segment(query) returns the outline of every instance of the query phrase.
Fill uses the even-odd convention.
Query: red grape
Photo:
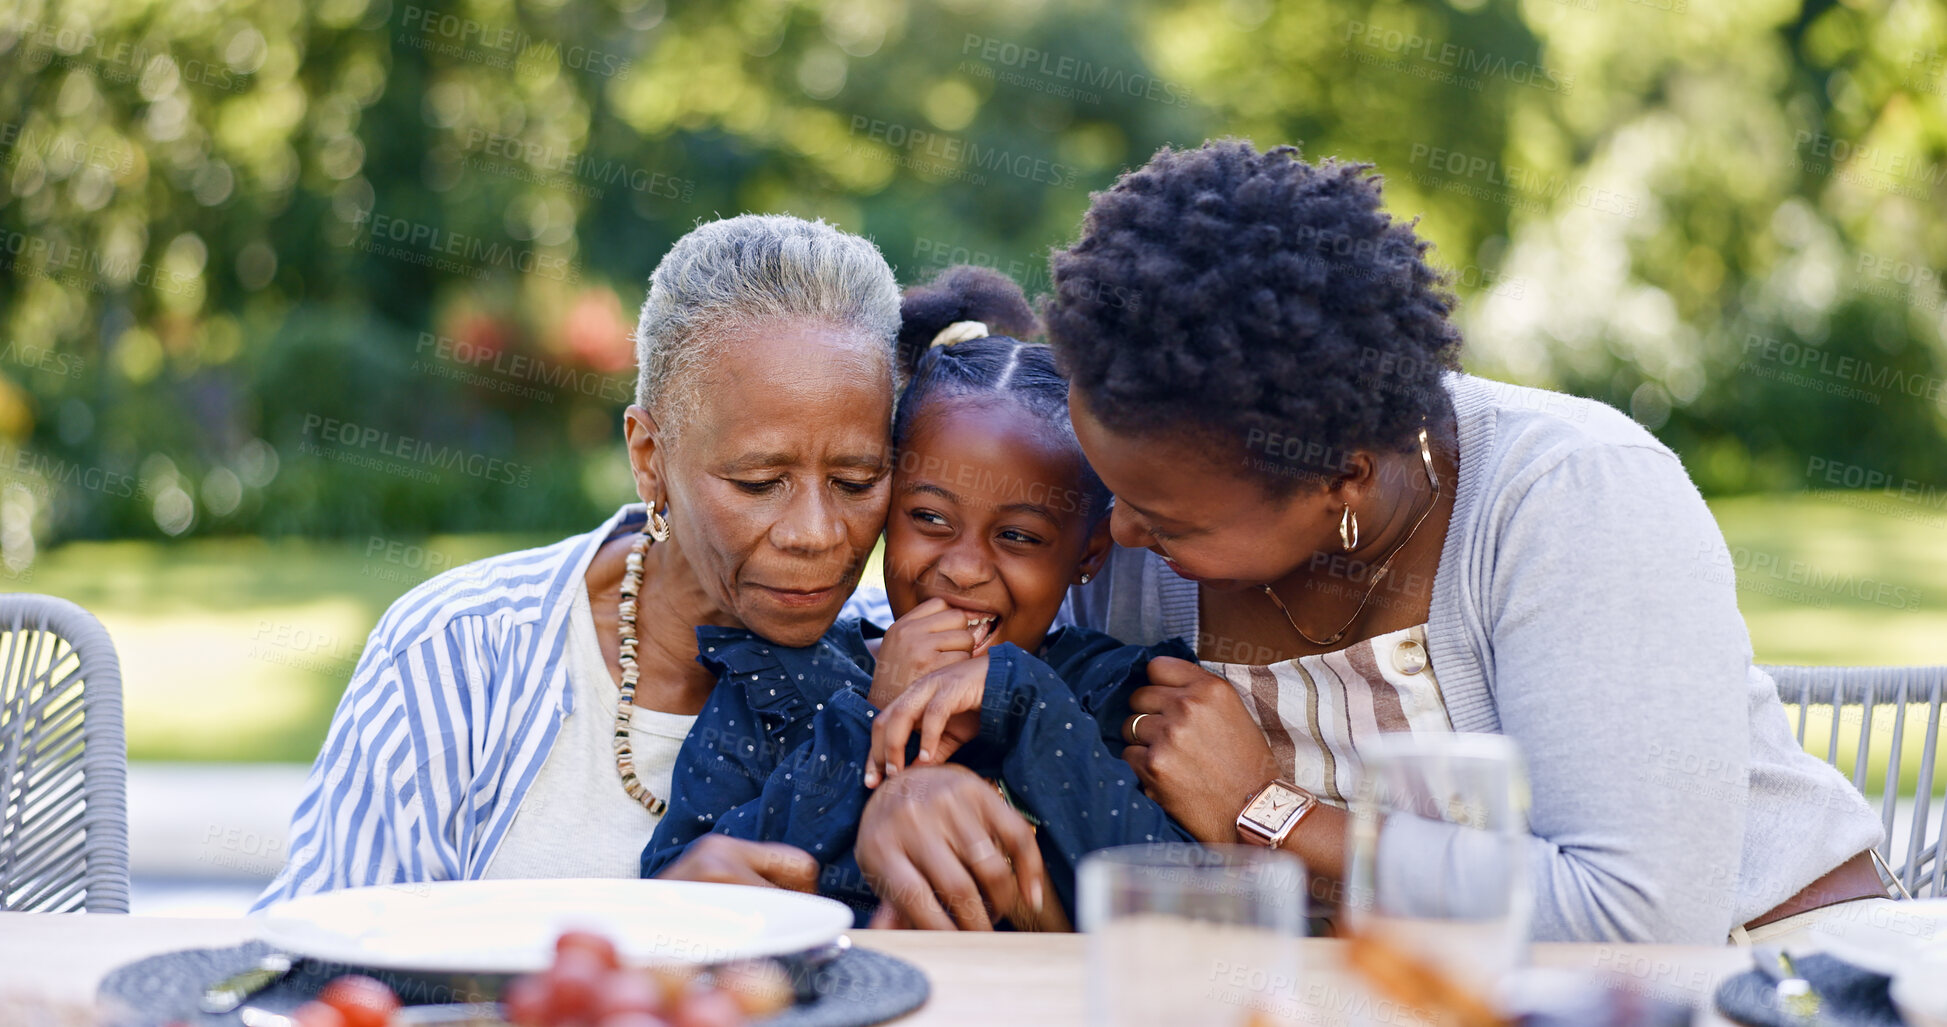
[[[602,981],[610,972],[592,952],[572,948],[558,954],[550,976],[549,1022],[556,1023],[566,1020],[588,1020],[593,1018],[595,1004]]]
[[[345,1017],[336,1008],[323,1002],[314,1000],[300,1005],[291,1015],[292,1020],[300,1027],[346,1027]]]
[[[594,1006],[594,1014],[598,1020],[626,1012],[659,1013],[663,1010],[664,1000],[662,988],[643,974],[626,970],[616,970],[608,973],[601,981]]]
[[[557,962],[562,955],[572,950],[584,951],[596,957],[606,969],[615,969],[621,966],[616,948],[608,938],[592,932],[580,930],[564,931],[558,938],[556,945]]]
[[[520,1027],[548,1027],[548,1016],[551,1004],[551,989],[546,975],[525,975],[511,981],[501,996],[509,1019]]]
[[[669,1027],[668,1022],[651,1013],[639,1011],[628,1011],[613,1014],[597,1021],[597,1027]]]
[[[400,1007],[400,1002],[388,986],[373,978],[360,975],[345,975],[332,980],[319,992],[318,1001],[332,1007],[342,1015],[345,1027],[386,1027],[394,1011]]]
[[[706,987],[702,968],[692,964],[665,964],[637,970],[620,966],[616,947],[607,939],[590,931],[570,931],[558,936],[553,964],[546,972],[518,977],[507,984],[501,999],[508,1020],[522,1027],[745,1027],[747,1007],[774,1005],[780,991],[789,1005],[789,982],[776,966],[768,964],[750,964],[721,968],[722,983],[733,984],[752,995],[734,995],[718,987]],[[361,1023],[333,1022],[300,1027],[385,1027]]]
[[[695,992],[686,995],[673,1011],[673,1021],[676,1027],[742,1027],[747,1022],[744,1012],[732,996],[722,991],[712,990]]]

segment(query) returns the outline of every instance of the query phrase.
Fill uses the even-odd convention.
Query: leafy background
[[[1947,267],[1947,14],[1937,3],[1809,0],[1473,0],[1092,2],[825,0],[482,0],[434,6],[380,0],[16,0],[0,18],[0,588],[51,590],[89,604],[145,659],[130,683],[138,754],[307,757],[376,612],[413,581],[461,559],[587,527],[629,494],[618,441],[633,312],[659,254],[698,220],[755,209],[824,217],[875,239],[908,283],[953,260],[992,264],[1045,292],[1047,250],[1072,238],[1090,195],[1162,146],[1230,134],[1377,165],[1394,213],[1415,219],[1456,281],[1471,370],[1603,399],[1629,412],[1680,452],[1736,542],[1779,567],[1794,562],[1902,583],[1917,605],[1746,590],[1761,657],[1874,662],[1924,651],[1911,626],[1944,624],[1937,584],[1947,572],[1947,363],[1940,268]],[[182,712],[245,709],[261,729],[244,744]],[[289,641],[330,636],[330,655]],[[1855,488],[1850,500],[1798,494]]]

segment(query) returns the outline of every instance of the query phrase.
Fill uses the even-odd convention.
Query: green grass
[[[74,600],[101,618],[113,638],[122,664],[129,752],[133,760],[247,761],[311,761],[368,634],[388,605],[434,570],[553,539],[521,536],[468,535],[413,540],[420,550],[389,550],[384,543],[243,539],[196,540],[173,544],[130,541],[73,543],[42,554],[27,580],[5,583]]]
[[[140,760],[310,761],[367,635],[387,605],[428,574],[424,559],[363,541],[331,542],[243,539],[162,544],[145,542],[74,543],[44,552],[27,579],[0,579],[0,584],[68,597],[95,612],[113,634],[123,665],[131,758]],[[1856,506],[1858,494],[1729,498],[1712,504],[1741,565],[1739,598],[1760,661],[1783,663],[1941,663],[1947,654],[1947,527]],[[436,555],[432,570],[555,539],[529,536],[467,535],[413,541]],[[1807,736],[1820,754],[1831,722],[1815,710]],[[1849,758],[1859,730],[1855,719],[1842,724],[1841,754]],[[1910,734],[1905,779],[1912,781],[1919,751]]]
[[[1711,503],[1739,567],[1739,600],[1760,662],[1811,664],[1939,664],[1947,661],[1947,512],[1887,500],[1881,508],[1860,505],[1881,502],[1872,493],[1822,493],[1805,495],[1740,497]]]
[[[1827,493],[1789,497],[1744,497],[1711,503],[1739,567],[1739,601],[1761,663],[1896,665],[1947,663],[1947,513],[1882,499],[1872,493]],[[1866,793],[1880,795],[1886,780],[1892,736],[1891,708],[1879,708],[1871,725]],[[1907,794],[1917,787],[1928,707],[1910,706],[1901,751],[1900,789]],[[1845,709],[1838,731],[1838,765],[1850,775],[1859,747],[1861,710]],[[1806,720],[1806,749],[1825,759],[1832,744],[1832,709],[1814,706]],[[1938,746],[1932,793],[1947,796],[1947,746]],[[1786,707],[1796,719],[1797,706]]]

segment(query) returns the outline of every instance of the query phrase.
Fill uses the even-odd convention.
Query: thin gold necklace
[[[1264,593],[1276,606],[1294,630],[1307,642],[1315,646],[1328,646],[1337,643],[1360,617],[1394,559],[1412,539],[1440,500],[1441,485],[1433,466],[1427,430],[1423,427],[1419,430],[1418,439],[1425,469],[1432,491],[1431,498],[1408,533],[1388,554],[1375,573],[1365,595],[1351,617],[1338,631],[1324,639],[1315,639],[1298,625],[1286,605],[1277,595],[1269,584],[1261,586]]]

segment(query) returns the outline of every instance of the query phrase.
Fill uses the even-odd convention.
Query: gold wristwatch
[[[1255,794],[1236,819],[1236,829],[1242,841],[1271,848],[1279,847],[1298,823],[1318,805],[1318,799],[1304,788],[1282,779],[1273,781]]]

